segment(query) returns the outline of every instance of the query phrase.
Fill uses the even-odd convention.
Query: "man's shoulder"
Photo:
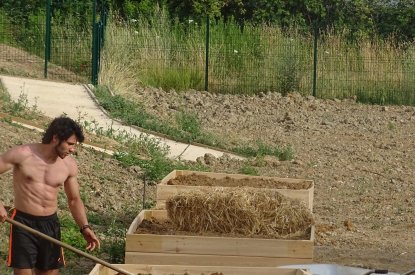
[[[24,144],[22,145],[18,145],[8,150],[2,157],[11,163],[17,164],[21,163],[26,159],[32,155],[32,150],[31,148],[32,144]]]
[[[77,171],[77,163],[74,157],[70,156],[68,156],[63,159],[62,160],[69,169],[69,170],[73,172],[76,171]]]
[[[32,147],[35,145],[33,144],[22,144],[24,145],[20,145],[16,146],[9,150],[11,153],[16,155],[17,156],[28,156],[32,154]]]

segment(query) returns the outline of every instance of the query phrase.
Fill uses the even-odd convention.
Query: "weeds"
[[[274,146],[269,145],[259,140],[258,140],[255,147],[249,146],[241,146],[233,148],[233,152],[234,151],[244,156],[249,157],[260,157],[268,155],[277,157],[278,159],[282,161],[291,160],[294,158],[294,151],[292,147],[288,145],[284,147]]]
[[[242,167],[241,167],[239,171],[239,172],[243,174],[250,175],[258,176],[259,174],[257,169],[251,166],[247,165],[246,165]]]
[[[29,101],[27,96],[24,92],[24,87],[21,88],[22,90],[18,97],[17,101],[13,101],[10,95],[0,81],[0,98],[2,101],[0,107],[2,111],[16,117],[21,117],[28,120],[31,120],[41,115],[41,113],[38,107],[35,99],[35,105],[29,106]]]
[[[189,134],[189,136],[190,140],[188,141],[195,140],[201,133],[201,126],[198,118],[196,114],[184,111],[180,112],[176,115],[176,121],[178,125],[179,129]]]
[[[200,122],[195,114],[182,111],[176,117],[176,121],[177,127],[168,121],[164,121],[146,112],[145,107],[141,104],[130,101],[119,95],[112,96],[108,89],[102,86],[94,90],[95,94],[103,108],[110,113],[112,117],[122,120],[125,124],[136,126],[166,135],[177,141],[186,142],[197,142],[212,146],[223,147],[222,143],[210,133],[204,133],[201,128]]]
[[[98,99],[105,109],[116,118],[128,124],[137,126],[170,136],[173,140],[192,143],[195,142],[223,149],[227,149],[223,142],[210,133],[203,132],[200,122],[196,114],[184,111],[177,113],[176,118],[176,127],[166,121],[161,121],[157,118],[147,113],[142,105],[128,100],[119,95],[112,96],[107,89],[103,87],[99,87],[95,92]],[[277,146],[273,147],[266,144],[261,141],[257,141],[256,148],[250,146],[230,148],[231,151],[244,156],[251,157],[270,155],[276,156],[280,160],[291,160],[294,156],[294,152],[291,146],[281,148]],[[122,153],[117,155],[118,158],[126,163],[132,162],[138,165],[140,164],[135,160],[131,160],[131,157],[127,155],[125,157]]]
[[[185,164],[180,161],[177,161],[166,158],[166,156],[162,154],[156,154],[151,156],[151,158],[143,158],[138,155],[131,152],[116,152],[114,155],[115,159],[116,159],[125,167],[136,165],[140,166],[145,172],[146,178],[152,181],[158,181],[160,180],[173,170],[186,170],[207,171],[207,167],[199,164]]]

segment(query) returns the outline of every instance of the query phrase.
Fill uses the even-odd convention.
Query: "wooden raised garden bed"
[[[181,192],[188,192],[198,190],[208,190],[213,187],[221,187],[228,188],[245,186],[257,188],[272,189],[290,198],[301,200],[312,212],[313,205],[314,183],[312,180],[303,179],[285,178],[270,177],[252,176],[240,174],[233,174],[191,171],[187,170],[174,170],[165,177],[161,181],[157,186],[157,199],[156,208],[160,209],[164,209],[166,200],[171,197]]]
[[[203,235],[197,235],[192,233],[180,232],[167,232],[159,233],[140,230],[141,226],[149,221],[155,221],[159,222],[168,221],[166,210],[143,210],[134,220],[129,229],[126,236],[125,263],[130,264],[186,265],[207,266],[233,266],[256,267],[275,267],[280,265],[312,263],[313,257],[314,227],[310,228],[309,236],[295,240],[225,236]]]

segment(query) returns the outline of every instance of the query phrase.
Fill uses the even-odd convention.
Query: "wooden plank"
[[[167,219],[167,214],[165,210],[153,210],[149,211],[141,211],[136,217],[133,221],[129,228],[127,232],[127,234],[134,234],[137,230],[138,227],[144,219],[149,220],[153,218],[160,221],[163,220]]]
[[[134,274],[149,274],[151,271],[151,266],[150,266],[146,264],[114,264],[114,266],[121,268],[126,271],[128,271]],[[118,274],[117,272],[107,267],[105,267],[100,264],[96,264],[94,268],[89,274],[90,275],[111,275]]]
[[[179,274],[197,275],[206,274],[212,274],[235,275],[268,275],[273,274],[284,275],[298,275],[304,273],[298,273],[299,269],[285,269],[274,267],[232,267],[224,266],[220,267],[216,266],[175,266],[169,265],[171,266],[153,266],[152,271],[152,275]]]
[[[171,172],[163,178],[159,184],[166,185],[167,185],[167,182],[171,179],[173,179],[177,177],[182,174],[181,171],[182,170],[174,170]]]
[[[171,179],[178,178],[176,177],[182,176],[186,176],[194,174],[197,175],[203,175],[211,178],[218,179],[222,179],[228,177],[236,179],[254,178],[257,179],[267,179],[289,183],[296,183],[311,182],[312,184],[312,180],[293,178],[283,178],[277,177],[261,176],[257,176],[241,174],[224,173],[204,172],[200,171],[182,170],[174,170],[170,173],[164,178],[162,180],[159,184],[162,185],[167,184],[167,182]]]
[[[103,266],[100,264],[96,264],[89,274],[90,275],[104,275],[103,270],[102,272]]]
[[[311,258],[282,258],[260,257],[229,256],[215,255],[204,255],[182,254],[160,253],[125,252],[125,263],[144,264],[180,265],[225,266],[261,267],[273,267],[281,265],[296,264],[305,264],[314,262]]]
[[[145,212],[141,211],[136,217],[131,224],[127,232],[127,234],[134,234],[134,233],[137,229],[139,225],[143,221]]]
[[[286,275],[306,275],[305,271],[300,269],[271,267],[243,267],[237,266],[233,267],[227,266],[195,266],[173,265],[160,265],[138,264],[116,264],[116,266],[134,274],[149,274],[156,275],[175,274],[179,275],[184,274],[192,275],[211,274],[216,273],[226,275],[267,275],[271,274]],[[99,264],[98,263],[88,275],[114,275],[116,272]]]
[[[234,256],[248,256],[271,257],[302,258],[312,258],[313,248],[313,241],[307,240],[293,240],[271,239],[248,238],[197,236],[175,235],[136,234],[127,234],[126,239],[126,245],[125,250],[128,252],[132,251],[165,253],[184,254],[198,254],[203,255],[208,254]]]

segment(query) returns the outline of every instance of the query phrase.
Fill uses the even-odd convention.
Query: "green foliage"
[[[300,91],[300,83],[302,75],[301,63],[299,61],[294,55],[285,58],[279,63],[278,68],[278,72],[277,76],[278,78],[277,91],[284,95],[284,96],[291,92]]]
[[[385,0],[377,0],[372,3],[373,14],[373,18],[375,22],[376,30],[379,35],[384,38],[387,38],[391,36],[391,34],[399,41],[410,41],[414,39],[415,31],[414,18],[415,10],[415,6],[413,0],[386,1]]]
[[[150,199],[151,200],[146,200],[144,203],[144,207],[142,208],[147,209],[151,209],[155,207],[156,206],[156,202],[155,201]]]
[[[79,0],[67,1],[59,0],[57,1],[51,1],[52,6],[51,7],[52,15],[54,24],[63,25],[70,25],[72,29],[75,29],[79,31],[83,31],[88,28],[92,25],[93,9],[93,1],[85,1]],[[101,1],[97,0],[98,5]],[[99,13],[99,11],[96,12]]]
[[[113,117],[121,120],[128,124],[140,127],[170,136],[170,137],[179,141],[192,142],[202,142],[208,145],[216,146],[220,146],[221,144],[218,139],[213,137],[210,133],[202,133],[200,124],[197,118],[194,114],[180,113],[176,116],[177,127],[166,121],[162,121],[146,112],[144,107],[140,104],[126,99],[118,95],[112,96],[107,89],[103,87],[100,87],[94,91],[102,107],[108,111]]]
[[[29,17],[33,14],[37,14],[44,8],[45,2],[37,0],[2,0],[0,5],[6,12],[10,17],[14,25],[19,25],[21,24],[27,27],[30,23]]]
[[[125,245],[126,225],[121,222],[114,217],[105,221],[105,226],[106,230],[103,232],[105,236],[110,236],[103,244],[102,248],[102,252],[109,254],[109,261],[112,263],[124,263]]]
[[[221,10],[227,1],[221,0],[187,0],[181,1],[175,0],[173,1],[167,1],[168,9],[172,17],[177,17],[181,20],[192,19],[200,22],[200,18],[205,18],[206,16],[215,17],[219,17],[221,14]]]
[[[189,141],[197,139],[198,136],[200,136],[202,130],[201,127],[199,120],[196,114],[195,113],[185,112],[181,112],[177,113],[176,118],[176,122],[181,130],[188,133],[190,138],[190,140]]]
[[[275,91],[284,94],[295,91],[303,95],[310,95],[313,87],[313,39],[296,28],[281,29],[276,25],[257,25],[245,22],[243,28],[232,19],[224,20],[211,21],[210,29],[209,70],[209,91],[216,93],[255,94],[262,92]],[[134,72],[134,76],[123,72],[119,81],[133,87],[137,85],[161,87],[165,89],[186,90],[190,87],[194,89],[200,89],[200,75],[195,83],[187,76],[192,72],[202,72],[206,61],[201,57],[204,48],[205,26],[200,27],[194,23],[170,21],[165,19],[165,14],[161,11],[150,21],[154,23],[136,22],[134,26],[128,25],[121,26],[110,23],[112,35],[111,39],[106,40],[107,46],[112,48],[111,54],[116,56],[112,62],[115,66],[118,60],[122,60],[116,68],[128,68],[128,72]],[[357,43],[350,40],[350,36],[365,37],[350,29],[345,29],[341,32],[331,31],[320,34],[317,51],[317,96],[325,98],[342,98],[356,95],[358,85],[368,92],[377,91],[376,82],[382,81],[394,83],[391,87],[396,95],[405,95],[415,84],[413,80],[413,44],[408,43],[395,46],[387,41],[363,39]],[[184,135],[184,141],[190,137],[163,124],[156,124],[153,129],[165,128],[163,133],[171,132],[178,136]],[[100,71],[105,73],[104,81],[111,85],[115,70],[106,72],[105,68]],[[186,68],[180,76],[181,68]],[[125,81],[121,77],[127,74]],[[134,84],[129,80],[135,79]]]
[[[38,106],[35,104],[29,107],[28,101],[27,94],[21,92],[17,100],[18,101],[13,101],[8,93],[5,89],[0,82],[0,98],[4,103],[0,105],[0,109],[4,112],[8,113],[13,116],[21,117],[29,120],[34,118],[40,115],[40,111],[38,110]]]
[[[247,165],[245,165],[240,168],[239,172],[243,174],[250,175],[258,176],[259,174],[257,169],[251,166]]]
[[[190,89],[203,90],[203,71],[197,71],[193,69],[177,68],[179,69],[171,68],[149,68],[148,73],[141,79],[145,82],[150,86],[163,88],[161,89],[165,90],[169,90],[174,89],[181,91]]]
[[[294,157],[294,151],[292,147],[290,146],[281,147],[277,146],[271,146],[259,140],[258,140],[255,147],[249,146],[240,146],[233,148],[233,151],[247,157],[260,157],[268,155],[270,156],[274,156],[283,161],[288,160],[292,160]]]
[[[13,43],[13,39],[8,35],[7,34],[11,33],[13,28],[13,25],[10,19],[8,18],[6,13],[5,10],[0,8],[0,38],[0,43],[7,44],[11,44]],[[2,19],[3,17],[3,20],[1,20]]]
[[[94,227],[94,231],[100,236],[101,242],[101,249],[91,253],[102,255],[98,258],[102,258],[102,256],[109,257],[108,261],[112,263],[124,263],[125,243],[125,237],[126,231],[131,221],[140,210],[141,209],[133,209],[129,206],[124,206],[123,216],[116,212],[105,213],[93,212],[87,212],[89,223]],[[63,211],[60,215],[60,219],[62,235],[62,241],[70,245],[83,251],[85,251],[86,242],[83,237],[79,232],[79,228],[72,217],[69,212]],[[65,250],[65,257],[72,259],[78,259],[80,256],[68,250]],[[72,267],[70,270],[74,270]]]
[[[331,29],[339,31],[346,29],[350,30],[349,34],[351,39],[380,35],[385,38],[394,35],[398,38],[409,42],[415,37],[413,15],[415,11],[415,7],[412,0],[387,1],[383,0],[368,1],[364,0],[354,0],[348,1],[336,0],[320,1],[314,0],[294,1],[272,0],[175,0],[166,1],[160,0],[155,1],[149,0],[103,0],[97,2],[98,12],[106,6],[127,21],[143,19],[152,22],[157,10],[165,8],[169,11],[171,21],[177,19],[181,22],[191,19],[199,23],[208,16],[216,19],[233,20],[243,27],[248,23],[259,24],[275,24],[285,29],[296,26],[309,32],[316,27],[322,30]],[[79,30],[91,26],[92,12],[92,1],[84,1],[80,0],[68,1],[52,1],[52,13],[56,24],[60,24],[70,17],[78,18],[73,26]],[[0,6],[8,14],[13,25],[21,25],[28,29],[29,34],[33,29],[33,18],[45,12],[45,2],[37,0],[24,1],[2,0]]]
[[[366,83],[360,87],[357,88],[356,95],[358,102],[373,104],[386,105],[411,105],[415,104],[415,96],[412,89],[408,87],[397,87],[391,83],[386,83],[370,81],[366,81]],[[372,89],[367,90],[368,85]]]
[[[80,250],[85,252],[86,251],[85,246],[86,246],[86,242],[82,235],[83,234],[80,234],[78,225],[76,224],[71,215],[70,215],[66,213],[60,216],[61,230],[61,238],[62,242],[66,243]],[[71,258],[72,257],[76,256],[77,254],[69,250],[65,250],[65,257]]]
[[[187,170],[206,171],[206,167],[199,164],[191,164],[187,165],[182,162],[172,160],[162,155],[158,155],[158,154],[150,156],[150,158],[141,158],[133,152],[118,152],[114,154],[114,158],[118,160],[123,166],[127,167],[131,166],[136,165],[140,166],[144,171],[147,179],[153,181],[158,181],[160,180],[173,170]]]

